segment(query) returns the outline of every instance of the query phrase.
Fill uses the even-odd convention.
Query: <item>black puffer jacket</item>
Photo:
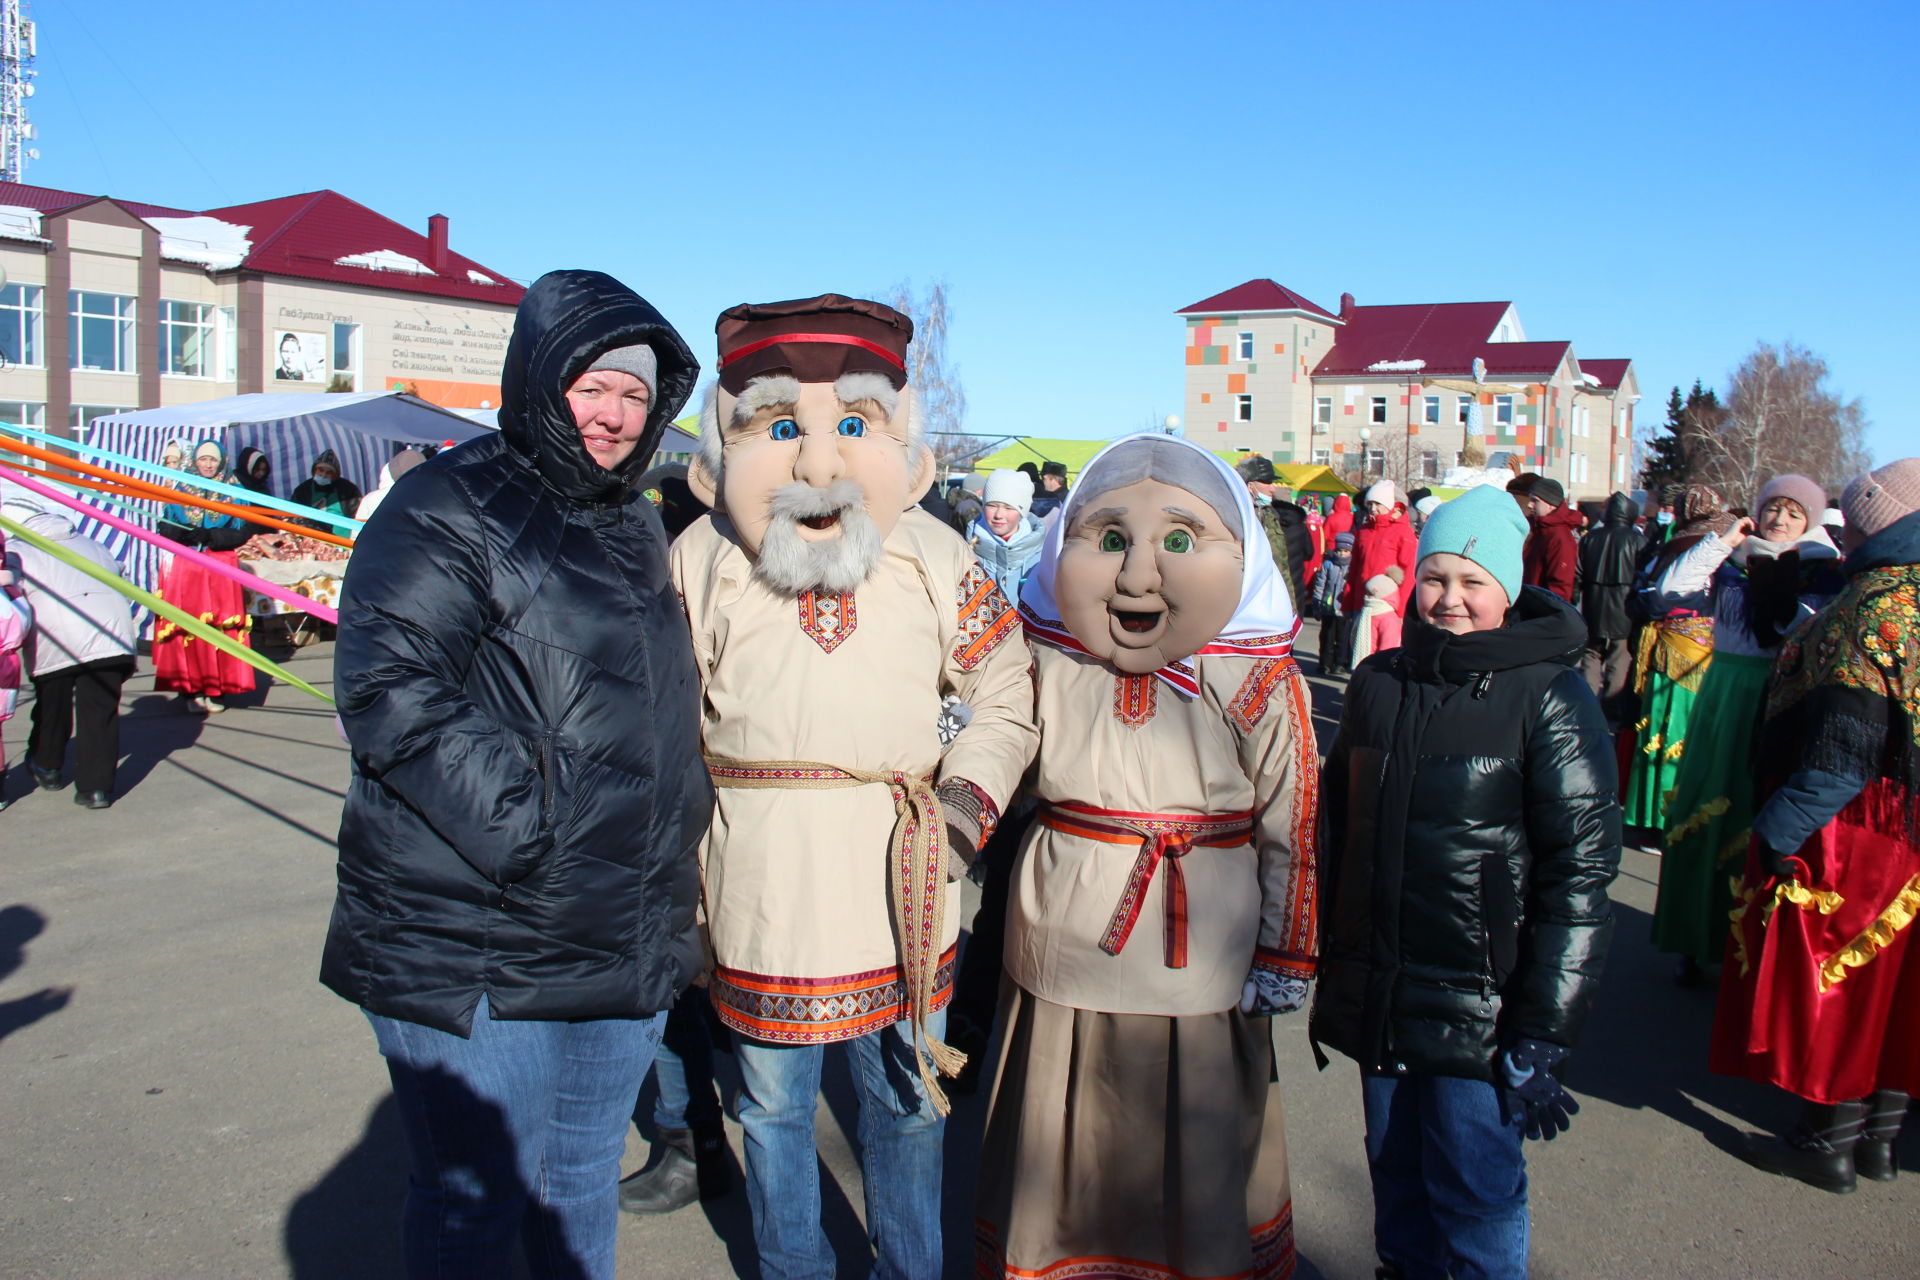
[[[1590,644],[1632,636],[1634,625],[1626,607],[1633,587],[1635,569],[1646,542],[1635,525],[1636,509],[1630,496],[1616,491],[1607,502],[1600,527],[1586,534],[1579,546],[1579,592],[1581,611],[1588,625]]]
[[[373,1012],[465,1035],[482,992],[500,1018],[545,1020],[643,1016],[665,1008],[696,971],[697,844],[710,818],[711,794],[699,751],[697,676],[688,631],[668,576],[665,535],[652,506],[633,487],[665,425],[691,393],[699,368],[684,342],[650,305],[602,273],[567,270],[542,277],[523,300],[506,356],[500,434],[441,453],[409,475],[403,498],[384,502],[360,536],[344,590],[335,687],[355,766],[339,835],[339,887],[320,976],[329,988]],[[644,437],[621,467],[603,471],[586,453],[563,392],[602,350],[644,341],[657,353],[660,381]]]
[[[1323,796],[1328,828],[1320,879],[1323,948],[1310,1037],[1378,1071],[1491,1079],[1497,1048],[1522,1037],[1573,1046],[1596,988],[1612,928],[1607,889],[1619,866],[1620,822],[1614,753],[1596,701],[1573,663],[1583,645],[1586,629],[1572,607],[1540,588],[1525,588],[1504,629],[1455,636],[1410,617],[1403,647],[1366,660],[1348,688],[1342,725],[1327,759]]]

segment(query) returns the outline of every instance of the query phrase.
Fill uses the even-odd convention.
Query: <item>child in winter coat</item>
[[[1325,931],[1309,1039],[1354,1059],[1360,1069],[1380,1274],[1524,1278],[1529,1228],[1523,1137],[1551,1138],[1578,1108],[1556,1075],[1577,1041],[1596,990],[1612,927],[1607,890],[1618,868],[1621,828],[1614,749],[1600,707],[1578,668],[1587,629],[1572,605],[1540,588],[1521,589],[1524,521],[1508,494],[1484,485],[1435,509],[1418,543],[1412,610],[1400,649],[1376,654],[1358,667],[1346,693],[1340,730],[1328,754],[1320,800],[1327,841],[1318,888]]]
[[[1354,536],[1350,531],[1335,535],[1333,546],[1312,581],[1309,599],[1320,621],[1319,672],[1322,677],[1336,675],[1349,668],[1346,659],[1350,652],[1348,619],[1342,614],[1340,603],[1350,565]]]
[[[1370,655],[1399,647],[1401,642],[1402,618],[1395,601],[1405,576],[1398,565],[1393,565],[1365,582],[1366,596],[1355,631],[1353,662],[1355,668]]]

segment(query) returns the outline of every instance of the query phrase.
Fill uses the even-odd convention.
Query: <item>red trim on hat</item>
[[[747,356],[774,345],[793,342],[833,343],[858,347],[877,355],[904,372],[906,368],[903,358],[881,345],[855,336],[830,333],[787,333],[766,338],[738,347],[721,358],[719,367],[724,368]]]

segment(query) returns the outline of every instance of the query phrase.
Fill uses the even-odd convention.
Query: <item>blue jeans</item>
[[[523,1229],[528,1269],[537,1278],[613,1277],[619,1165],[634,1099],[660,1038],[665,1016],[572,1022],[493,1020],[484,997],[475,1011],[470,1038],[368,1013],[389,1072],[410,1152],[410,1176],[403,1231],[407,1270],[412,1277],[508,1278],[513,1242]]]
[[[1366,1146],[1374,1195],[1376,1249],[1381,1261],[1411,1280],[1525,1280],[1529,1232],[1522,1130],[1505,1122],[1497,1092],[1491,1083],[1462,1078],[1414,1075],[1399,1078],[1363,1074]]]
[[[858,1145],[861,1153],[868,1237],[878,1257],[872,1274],[878,1280],[925,1280],[942,1274],[940,1217],[944,1121],[927,1097],[914,1062],[910,1023],[905,1020],[846,1042],[859,1099]],[[738,1112],[745,1136],[745,1168],[757,1250],[764,1280],[833,1280],[836,1262],[821,1225],[819,1171],[814,1122],[825,1045],[782,1046],[742,1038],[735,1045],[744,1083]],[[945,1025],[944,1010],[930,1019],[929,1032],[939,1037]]]
[[[653,1062],[657,1091],[652,1120],[657,1130],[690,1130],[703,1136],[723,1133],[724,1116],[713,1075],[711,1034],[706,1021],[707,995],[698,988],[688,988],[667,1013],[663,1038]]]

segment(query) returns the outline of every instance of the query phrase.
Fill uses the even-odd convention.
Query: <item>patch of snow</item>
[[[27,206],[0,205],[0,235],[12,238],[39,240],[43,238],[41,234],[41,214],[39,210]]]
[[[1504,467],[1483,468],[1455,467],[1449,469],[1436,483],[1438,487],[1468,489],[1485,485],[1494,485],[1504,490],[1514,473]]]
[[[477,270],[469,269],[466,274],[470,282],[483,285],[493,285],[499,283],[495,279]]]
[[[217,269],[238,267],[251,251],[250,226],[234,224],[208,216],[154,217],[144,220],[161,235],[160,256],[171,260],[192,262]]]
[[[1583,371],[1580,376],[1583,382],[1588,385],[1597,387],[1602,385],[1600,379],[1594,375],[1587,373]]]
[[[1417,358],[1406,360],[1387,360],[1377,361],[1367,366],[1367,371],[1383,373],[1398,372],[1414,372],[1426,368],[1426,360]]]
[[[419,275],[432,275],[437,274],[429,267],[415,258],[390,250],[381,249],[339,257],[334,260],[335,265],[364,268],[379,271],[391,271]]]

